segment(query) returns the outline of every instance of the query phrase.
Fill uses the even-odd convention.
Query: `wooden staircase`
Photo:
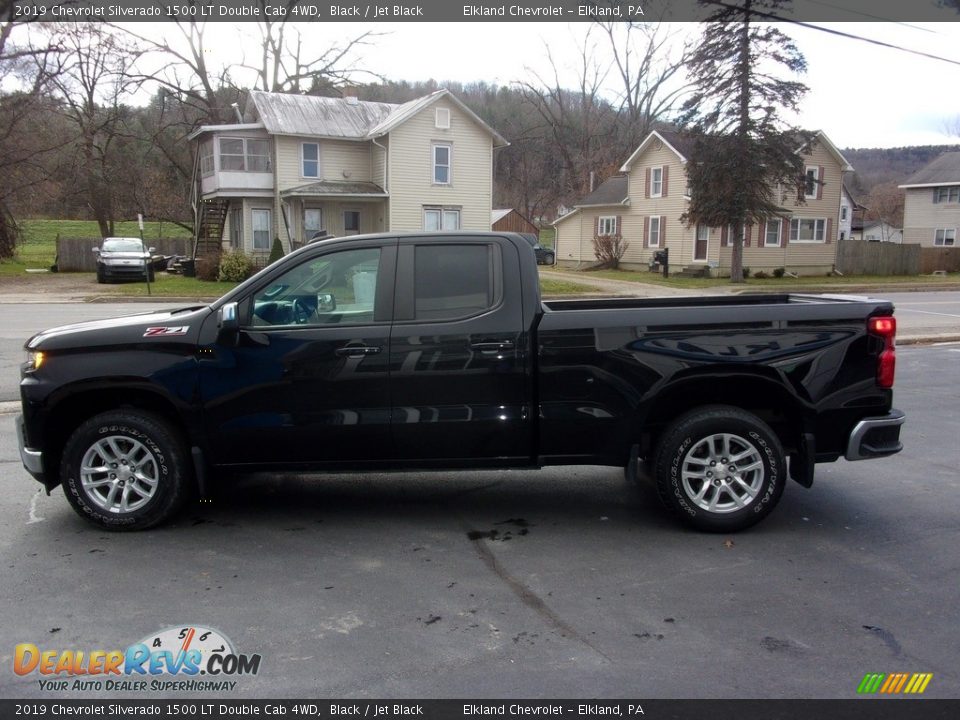
[[[710,267],[706,264],[695,264],[686,266],[682,269],[679,275],[683,277],[694,278],[699,278],[710,277]]]
[[[208,200],[201,201],[199,209],[199,217],[194,245],[193,257],[196,258],[211,254],[219,254],[222,250],[222,242],[229,200],[221,198],[215,198]]]

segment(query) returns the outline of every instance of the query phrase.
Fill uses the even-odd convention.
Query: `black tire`
[[[152,283],[155,282],[155,272],[153,268],[152,268],[147,271],[147,273],[148,281]]]
[[[547,254],[545,257],[545,264],[549,266],[551,266],[555,264],[555,256],[552,254]]]
[[[147,529],[168,520],[180,509],[192,484],[191,468],[184,442],[167,421],[151,413],[132,409],[106,412],[87,420],[71,435],[65,446],[61,466],[61,480],[67,499],[80,516],[99,526],[110,530],[125,531]],[[102,467],[103,471],[80,473],[85,458],[96,467]],[[116,504],[118,499],[130,509],[117,507],[112,511],[105,506]]]
[[[99,284],[103,284],[106,282],[104,274],[102,267],[98,266],[96,274],[97,282]]]
[[[654,476],[660,501],[684,522],[700,530],[711,532],[736,532],[757,523],[772,511],[782,495],[787,475],[784,453],[779,439],[769,426],[753,414],[734,407],[717,405],[702,407],[683,416],[670,426],[661,438],[654,467]]]

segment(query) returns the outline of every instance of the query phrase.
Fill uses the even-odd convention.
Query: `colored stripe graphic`
[[[878,673],[866,673],[857,688],[858,694],[921,694],[925,691],[933,677],[933,673],[894,673],[890,674]]]

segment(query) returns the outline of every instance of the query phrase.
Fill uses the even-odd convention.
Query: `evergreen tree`
[[[761,23],[767,14],[777,14],[790,4],[788,0],[732,0],[711,14],[688,65],[688,75],[695,89],[682,108],[682,124],[693,140],[687,169],[691,198],[685,222],[732,228],[731,281],[743,282],[743,225],[758,225],[771,217],[784,215],[782,192],[795,191],[804,173],[804,160],[797,151],[813,138],[787,125],[779,115],[784,110],[796,110],[807,89],[802,83],[777,76],[785,70],[794,75],[806,72],[806,61],[794,42],[780,30]]]

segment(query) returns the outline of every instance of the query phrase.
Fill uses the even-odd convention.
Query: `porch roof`
[[[374,182],[358,181],[350,182],[321,180],[281,191],[280,195],[285,198],[296,197],[317,197],[386,198],[390,195]]]

